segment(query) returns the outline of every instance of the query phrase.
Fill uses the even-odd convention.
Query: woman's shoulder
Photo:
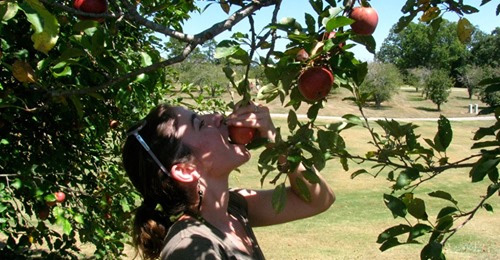
[[[164,241],[164,246],[162,250],[160,258],[163,259],[224,259],[222,244],[217,235],[206,225],[201,221],[193,217],[189,217],[184,219],[176,221],[170,228],[168,233]]]
[[[248,214],[248,205],[246,200],[243,194],[248,191],[244,189],[230,189],[229,192],[229,207],[238,210],[242,215],[247,216]]]

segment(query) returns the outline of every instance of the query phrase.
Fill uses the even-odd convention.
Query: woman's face
[[[249,160],[250,154],[244,145],[233,144],[229,142],[228,128],[223,119],[223,115],[216,114],[199,115],[191,111],[181,107],[173,107],[174,111],[177,115],[177,119],[178,129],[177,133],[179,138],[192,149],[195,156],[202,166],[204,170],[214,175],[227,175],[233,170]]]

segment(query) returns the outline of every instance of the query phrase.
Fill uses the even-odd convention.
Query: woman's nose
[[[224,120],[224,116],[223,115],[218,113],[213,113],[215,114],[207,114],[205,119],[208,124],[217,128],[221,126],[222,125]]]
[[[214,114],[213,115],[213,122],[214,126],[218,128],[219,127],[223,124],[224,118],[224,116],[222,114],[216,113]]]

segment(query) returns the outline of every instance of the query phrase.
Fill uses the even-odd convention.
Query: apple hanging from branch
[[[355,7],[351,12],[349,17],[355,21],[351,26],[353,32],[359,35],[372,35],[376,28],[378,23],[378,14],[374,8],[370,7],[366,7],[360,6],[362,7]]]
[[[106,0],[74,0],[73,5],[74,8],[80,11],[88,13],[100,14],[106,12],[108,8],[108,5]],[[85,20],[94,20],[99,22],[103,22],[104,18],[100,18],[84,16],[79,16],[80,19]]]
[[[334,81],[334,77],[331,71],[325,67],[320,66],[316,67],[311,67],[303,71],[300,75],[298,79],[298,85],[299,91],[303,96],[306,100],[315,102],[320,100],[326,97],[329,93],[332,87]]]

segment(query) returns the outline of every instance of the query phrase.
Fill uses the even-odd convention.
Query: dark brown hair
[[[143,197],[144,201],[136,212],[133,231],[133,241],[136,247],[141,250],[145,258],[157,258],[161,252],[163,245],[163,240],[171,224],[170,216],[177,215],[183,211],[187,211],[191,203],[191,195],[163,171],[136,139],[134,135],[129,135],[124,144],[122,156],[124,167],[127,174],[135,187]],[[165,105],[159,105],[151,111],[141,123],[129,130],[132,131],[142,126],[138,132],[168,172],[174,164],[192,160],[191,150],[176,137],[177,125],[176,117],[171,106]],[[161,204],[161,210],[157,209],[157,204]]]

